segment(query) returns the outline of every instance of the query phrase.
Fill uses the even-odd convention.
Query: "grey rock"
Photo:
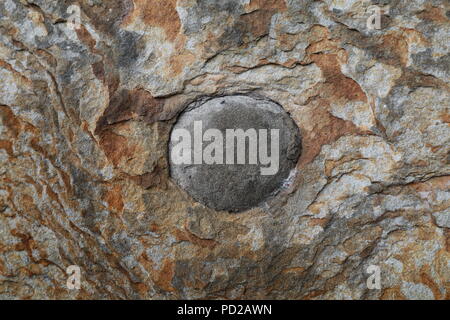
[[[173,162],[171,156],[171,175],[175,181],[195,199],[213,209],[237,212],[256,206],[277,192],[296,164],[300,151],[301,142],[299,130],[291,118],[280,106],[273,102],[246,96],[226,96],[212,99],[199,106],[188,108],[179,118],[173,130],[186,129],[191,133],[191,146],[194,147],[194,121],[202,121],[203,132],[209,129],[219,129],[223,136],[223,164],[177,164]],[[258,164],[249,164],[249,143],[246,139],[246,164],[235,164],[224,163],[227,157],[225,144],[226,138],[226,129],[256,129],[256,133],[261,129],[267,129],[268,138],[272,129],[279,129],[279,169],[274,175],[262,175],[260,157],[257,158]],[[169,147],[171,155],[177,142],[172,134],[172,139]],[[236,155],[238,142],[234,143],[234,154]],[[207,144],[212,142],[203,142],[203,150]],[[269,150],[271,143],[267,144]]]

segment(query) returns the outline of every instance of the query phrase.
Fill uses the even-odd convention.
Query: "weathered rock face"
[[[100,1],[2,0],[0,6],[0,298],[137,298],[150,299],[199,298],[352,299],[450,298],[450,177],[449,3],[445,0],[372,1],[304,0],[134,0]],[[167,151],[170,132],[179,114],[192,102],[201,98],[252,93],[276,101],[288,111],[301,131],[303,149],[292,184],[265,205],[237,214],[212,210],[196,202],[170,179]],[[367,8],[374,3],[390,12],[382,15],[381,29],[369,30]],[[67,290],[66,267],[77,264],[81,271],[81,290]],[[368,266],[377,265],[381,272],[381,289],[367,289]],[[67,8],[74,3],[80,6],[81,26],[74,29]]]

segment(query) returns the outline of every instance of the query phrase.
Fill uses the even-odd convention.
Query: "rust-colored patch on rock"
[[[337,54],[328,54],[320,53],[311,55],[311,60],[315,62],[319,67],[321,69],[326,80],[324,89],[327,90],[326,95],[329,95],[329,99],[335,99],[335,100],[343,98],[349,101],[360,101],[367,102],[367,98],[364,92],[356,81],[342,74]]]
[[[441,116],[441,120],[445,123],[449,125],[450,125],[450,114],[446,113],[443,113]]]
[[[149,189],[153,187],[159,187],[163,189],[167,189],[167,182],[168,174],[166,170],[166,166],[157,165],[152,171],[142,175],[138,176],[131,177],[131,180],[145,189]]]
[[[37,246],[33,238],[30,234],[27,234],[23,233],[16,229],[12,229],[14,230],[11,230],[11,235],[20,239],[20,243],[16,244],[15,250],[20,251],[26,251],[32,262],[33,260],[34,262],[33,253],[32,255],[33,250],[37,248]]]
[[[97,51],[95,49],[96,44],[96,40],[95,40],[84,26],[85,25],[81,25],[80,28],[76,28],[75,31],[77,34],[78,39],[83,43],[87,45],[90,50],[95,53],[97,53]]]
[[[6,269],[4,261],[1,258],[0,261],[0,274],[3,276],[7,276],[6,271],[8,269]],[[1,248],[0,251],[2,251]]]
[[[302,130],[302,143],[303,151],[299,162],[301,167],[311,162],[320,152],[322,146],[333,142],[345,135],[360,134],[368,134],[369,132],[363,131],[350,121],[344,120],[333,116],[330,112],[330,105],[333,103],[345,104],[352,101],[363,102],[368,102],[367,96],[357,82],[341,73],[341,63],[347,62],[347,54],[344,50],[337,47],[337,42],[329,38],[329,32],[327,28],[320,26],[314,26],[310,31],[311,35],[316,41],[306,48],[306,56],[302,64],[315,63],[321,70],[325,81],[320,83],[308,91],[309,98],[305,103],[308,107],[307,111],[302,115],[307,123]]]
[[[104,112],[103,116],[98,121],[96,130],[96,134],[98,134],[108,126],[118,123],[131,120],[141,120],[149,123],[153,123],[159,120],[159,116],[163,109],[164,103],[164,99],[155,98],[148,92],[142,89],[136,89],[132,90],[123,90],[114,95],[108,107]]]
[[[258,38],[264,35],[268,34],[271,20],[273,15],[278,12],[282,12],[287,9],[286,4],[284,0],[253,0],[248,4],[246,5],[245,9],[247,13],[243,15],[239,18],[239,22],[243,27],[244,31],[252,33],[256,38]]]
[[[10,157],[11,156],[13,155],[13,149],[12,142],[7,140],[0,140],[0,149],[4,149]]]
[[[164,290],[164,291],[171,292],[175,291],[175,289],[172,285],[172,283],[171,283],[175,273],[174,270],[175,267],[174,262],[168,259],[164,259],[163,265],[161,269],[156,275],[154,281],[157,286]]]
[[[241,16],[239,20],[242,24],[244,30],[253,34],[257,38],[262,36],[268,34],[270,25],[271,19],[274,13],[273,11],[265,10],[257,10]]]
[[[407,40],[402,36],[391,33],[384,36],[379,50],[383,52],[385,59],[382,59],[391,65],[399,65],[399,61],[402,66],[406,66],[408,62],[409,48]]]
[[[246,12],[253,11],[258,9],[267,10],[275,10],[284,11],[287,9],[285,0],[251,0],[245,7]]]
[[[131,158],[134,152],[135,148],[129,146],[126,138],[122,136],[118,135],[111,130],[106,130],[101,132],[99,141],[101,147],[110,161],[111,161],[116,168],[122,160]]]
[[[203,248],[213,249],[217,244],[217,242],[213,240],[206,239],[202,239],[191,233],[185,230],[181,231],[183,230],[176,229],[174,233],[175,237],[180,241],[187,241],[199,246]]]
[[[7,128],[9,133],[11,134],[13,138],[17,138],[19,133],[23,130],[22,129],[21,121],[17,118],[9,107],[0,105],[0,115],[3,125]]]
[[[440,291],[439,287],[435,282],[431,276],[430,277],[431,270],[430,266],[427,265],[423,267],[420,273],[420,278],[421,282],[431,290],[434,296],[434,299],[440,300],[444,298],[441,292]]]
[[[449,254],[450,252],[450,229],[445,227],[444,232],[446,239],[446,244],[445,249]],[[449,294],[450,296],[450,293]]]
[[[132,5],[132,0],[117,0],[113,1],[109,1],[93,5],[87,1],[80,1],[81,10],[89,19],[92,24],[98,29],[102,32],[109,34],[113,33],[116,28],[124,18],[126,16],[127,16]]]
[[[430,21],[441,23],[448,23],[448,19],[445,15],[445,14],[441,9],[437,7],[434,7],[430,4],[426,4],[426,9],[419,13],[418,16],[419,18]]]
[[[436,177],[424,182],[419,182],[410,184],[410,188],[411,187],[417,192],[430,192],[436,190],[448,190],[450,187],[450,176],[444,176],[442,177]]]
[[[324,39],[310,44],[306,49],[306,53],[312,55],[310,54],[320,53],[325,51],[329,51],[334,50],[337,48],[338,42],[337,40]],[[283,35],[286,36],[290,36],[288,35]]]
[[[281,271],[283,272],[280,273],[285,274],[293,274],[291,273],[298,274],[303,274],[306,270],[305,268],[301,267],[290,267],[292,268],[287,268]]]
[[[324,145],[330,144],[337,140],[342,136],[356,134],[365,134],[368,132],[365,132],[356,127],[352,122],[340,119],[335,117],[322,107],[312,109],[309,113],[310,115],[309,121],[314,123],[313,127],[307,131],[302,131],[302,149],[303,149],[299,164],[301,167],[309,163],[319,154],[322,147]]]
[[[406,300],[405,296],[402,293],[400,288],[396,287],[394,288],[390,288],[383,290],[380,299],[383,300]]]
[[[184,66],[191,64],[195,61],[196,57],[191,53],[188,52],[180,54],[178,53],[174,55],[170,58],[170,67],[172,71],[173,75],[178,75],[182,73]]]
[[[162,28],[165,32],[166,36],[169,41],[174,41],[181,29],[181,22],[177,11],[176,10],[177,0],[154,0],[150,1],[146,0],[134,0],[134,7],[131,13],[124,19],[123,24],[125,26],[136,20],[136,18],[141,18],[146,25],[158,27]]]
[[[2,68],[9,71],[10,72],[22,82],[26,85],[30,86],[32,85],[32,81],[19,72],[14,69],[12,65],[11,65],[7,62],[3,60],[0,60],[0,68]]]
[[[105,201],[108,203],[109,207],[118,212],[122,212],[124,205],[122,195],[122,191],[121,186],[116,184],[110,189],[106,191],[105,197]]]
[[[325,163],[325,174],[328,178],[332,175],[333,169],[339,166],[340,165],[350,161],[357,160],[362,158],[362,154],[357,153],[357,154],[346,155],[341,158],[337,160],[326,160]]]

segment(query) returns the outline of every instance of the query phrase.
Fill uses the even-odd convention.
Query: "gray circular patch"
[[[279,190],[296,164],[301,150],[301,137],[297,126],[280,105],[268,100],[240,95],[214,98],[201,104],[197,103],[190,106],[180,116],[171,133],[169,151],[170,174],[177,184],[196,200],[213,209],[239,212],[259,205]]]

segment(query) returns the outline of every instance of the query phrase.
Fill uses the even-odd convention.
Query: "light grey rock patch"
[[[171,175],[178,185],[196,200],[213,209],[239,212],[256,206],[277,193],[284,181],[295,166],[300,153],[301,141],[299,130],[287,113],[277,104],[271,101],[240,95],[215,98],[207,101],[199,106],[191,105],[179,118],[172,132],[171,141],[169,145]],[[257,164],[249,164],[249,141],[246,139],[246,164],[233,164],[226,164],[226,129],[255,129],[257,133],[261,129],[267,129],[267,137],[271,136],[270,132],[274,129],[279,129],[279,166],[277,172],[272,175],[261,175],[260,156]],[[224,146],[223,164],[175,164],[172,158],[172,153],[178,140],[174,141],[174,131],[178,129],[187,129],[191,134],[191,141],[193,147],[195,121],[202,121],[203,133],[209,129],[218,129],[222,133]],[[234,149],[235,156],[238,144],[235,140]],[[203,150],[207,145],[212,142],[203,142]],[[270,151],[271,142],[266,145]]]

